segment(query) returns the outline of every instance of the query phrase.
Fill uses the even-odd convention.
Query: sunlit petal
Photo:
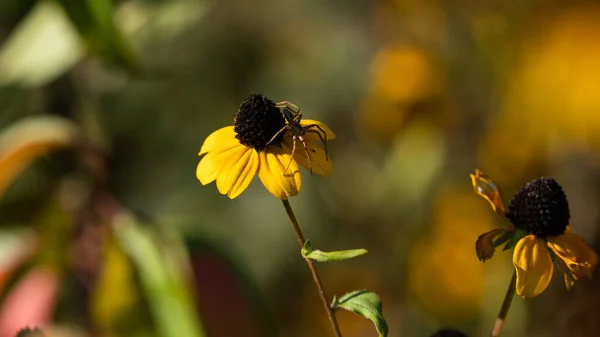
[[[321,122],[316,120],[306,119],[301,119],[300,124],[304,127],[313,125],[314,127],[310,129],[315,131],[321,133],[322,136],[326,136],[326,140],[330,140],[335,139],[335,135],[331,129],[325,124]],[[319,136],[313,132],[307,132],[307,138],[315,141],[320,140]],[[324,130],[325,135],[322,134]]]
[[[201,159],[197,166],[196,173],[197,178],[203,186],[212,182],[216,179],[219,167],[215,159],[216,155],[209,153]]]
[[[235,146],[240,145],[238,140],[235,137],[234,126],[226,126],[211,133],[205,140],[200,150],[199,155],[212,151],[218,148],[221,149],[227,149]]]
[[[294,158],[297,163],[309,170],[312,168],[312,172],[322,176],[326,176],[330,174],[332,170],[332,163],[330,158],[326,154],[323,148],[322,148],[310,141],[306,141],[308,152],[310,156],[310,166],[307,154],[301,142],[296,140],[296,148],[294,154]],[[286,141],[282,143],[284,152],[291,154],[293,145],[291,140]]]
[[[491,206],[497,214],[504,218],[505,208],[501,198],[500,189],[493,180],[482,172],[477,169],[475,175],[471,174],[470,175],[475,192],[490,202]]]
[[[503,229],[494,229],[480,236],[476,242],[476,250],[477,256],[480,261],[484,262],[489,259],[493,256],[495,252],[495,248],[493,243],[494,239],[506,231]]]
[[[290,161],[291,157],[290,153],[286,152],[282,148],[275,146],[270,146],[260,153],[260,159],[259,176],[266,189],[278,198],[284,200],[291,196],[297,195],[301,186],[301,178],[298,165],[294,159]],[[289,168],[287,169],[289,163]]]
[[[513,264],[517,274],[516,291],[519,296],[526,297],[534,297],[542,293],[547,287],[551,279],[553,271],[553,264],[546,244],[543,240],[532,235],[528,235],[521,239],[515,247],[513,257]]]
[[[239,153],[243,150],[248,148],[238,143],[236,147],[224,150],[224,151],[215,150],[208,153],[200,160],[196,170],[196,175],[199,181],[204,185],[208,184],[214,181],[223,166],[222,163],[225,161],[229,162],[233,159],[237,160]]]
[[[237,162],[230,169],[228,167],[229,173],[224,183],[225,186],[230,186],[227,194],[229,198],[233,199],[241,194],[248,186],[252,181],[258,170],[259,166],[259,154],[253,149],[248,149]]]
[[[566,233],[555,237],[550,237],[548,240],[548,247],[564,262],[564,266],[572,273],[574,279],[577,280],[585,276],[591,276],[598,263],[598,257],[596,253],[585,241],[581,236],[573,233]]]
[[[217,159],[217,164],[219,167],[217,174],[216,182],[217,188],[221,194],[228,194],[232,187],[233,181],[228,179],[230,175],[232,169],[239,163],[243,156],[249,152],[254,150],[245,146],[239,146],[224,152],[223,157]]]

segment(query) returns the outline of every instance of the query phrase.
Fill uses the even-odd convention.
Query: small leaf
[[[370,320],[374,323],[376,329],[379,334],[379,337],[385,337],[388,333],[388,327],[382,313],[382,303],[380,298],[376,293],[366,290],[360,290],[358,291],[354,291],[345,295],[338,299],[334,296],[333,302],[331,306],[334,310],[341,308],[353,312]]]
[[[302,248],[301,252],[304,257],[309,258],[315,260],[319,262],[332,262],[341,261],[349,259],[366,254],[368,250],[362,249],[356,249],[339,251],[329,252],[325,252],[318,250],[312,250],[310,246],[310,242],[311,241],[307,240]]]

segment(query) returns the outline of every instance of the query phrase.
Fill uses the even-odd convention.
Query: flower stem
[[[305,260],[311,272],[314,281],[317,287],[318,291],[320,297],[329,319],[332,328],[334,332],[336,337],[341,337],[341,333],[334,314],[330,306],[321,280],[316,267],[315,263],[311,259],[304,257]],[[306,241],[297,221],[290,204],[288,200],[282,200],[282,201],[295,233],[301,247],[303,247],[305,242]]]
[[[515,293],[516,287],[516,271],[514,271],[511,279],[503,302],[499,313],[494,324],[493,329],[490,336],[492,337],[496,337],[500,336],[504,323],[512,302]]]

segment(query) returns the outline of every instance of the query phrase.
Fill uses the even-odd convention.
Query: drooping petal
[[[516,291],[519,296],[526,297],[534,297],[542,293],[547,287],[551,279],[553,272],[553,264],[546,244],[543,240],[532,235],[527,235],[520,240],[515,247],[513,257],[513,264],[517,274]]]
[[[229,172],[223,183],[224,188],[227,189],[227,194],[230,199],[233,199],[241,194],[246,189],[253,179],[257,172],[259,167],[259,155],[254,149],[248,148],[246,152],[241,157],[231,168],[227,168]]]
[[[301,186],[301,178],[298,165],[294,159],[290,161],[291,155],[278,146],[270,146],[261,152],[260,157],[259,176],[266,189],[278,198],[284,200],[291,196],[297,195]],[[289,167],[286,172],[288,165]]]
[[[202,185],[206,185],[210,183],[216,179],[219,167],[215,159],[216,155],[209,153],[201,159],[197,166],[196,173],[197,178],[201,183]]]
[[[204,185],[211,183],[216,179],[223,166],[223,161],[227,162],[232,160],[232,157],[237,160],[240,152],[249,149],[242,144],[237,143],[237,146],[227,149],[216,149],[205,155],[200,161],[196,170],[196,175],[199,181]]]
[[[234,126],[226,126],[211,133],[205,140],[200,150],[199,155],[218,149],[223,149],[223,150],[240,145],[238,140],[235,137]]]
[[[572,274],[575,281],[585,276],[591,276],[598,263],[598,256],[594,250],[590,247],[581,236],[573,233],[567,233],[554,237],[550,237],[548,240],[548,247],[564,262],[563,266],[567,268]]]
[[[504,217],[505,212],[505,208],[501,198],[500,189],[493,180],[482,172],[477,169],[475,175],[471,174],[470,175],[475,192],[484,198],[489,202],[496,213],[502,217]]]
[[[228,193],[232,186],[232,183],[228,179],[231,172],[237,164],[247,152],[255,150],[245,146],[239,146],[227,151],[220,156],[222,157],[218,159],[217,165],[219,165],[219,169],[217,173],[216,184],[218,189],[220,193],[224,195]]]
[[[506,230],[502,229],[494,229],[490,231],[481,235],[476,242],[476,252],[477,256],[480,261],[484,262],[489,259],[493,256],[495,252],[495,248],[493,242],[495,238],[506,232]]]
[[[310,130],[314,130],[317,132],[321,133],[321,136],[326,136],[326,140],[332,140],[336,137],[332,130],[325,124],[319,121],[310,119],[303,119],[299,122],[303,127],[310,126],[315,126],[310,128]],[[316,133],[312,132],[306,132],[307,139],[316,141],[321,139]],[[322,131],[326,133],[323,135]]]
[[[294,158],[298,164],[310,170],[312,167],[312,172],[313,172],[322,176],[326,176],[330,174],[332,170],[332,163],[330,158],[325,153],[324,149],[315,144],[311,141],[307,140],[306,142],[308,153],[304,149],[302,142],[297,140],[296,143],[296,147],[294,153]],[[282,144],[284,151],[291,154],[293,148],[293,144],[291,139],[286,138],[286,139]],[[308,156],[310,154],[310,166],[309,163]]]

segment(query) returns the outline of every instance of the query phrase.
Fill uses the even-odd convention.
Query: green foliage
[[[132,48],[116,25],[113,16],[114,11],[112,0],[58,0],[79,32],[86,41],[91,51],[100,55],[108,64],[120,67],[131,72],[139,72],[139,61]]]
[[[385,337],[388,333],[388,327],[382,313],[382,303],[380,298],[376,293],[366,290],[358,290],[346,294],[339,298],[339,299],[335,296],[331,305],[334,310],[340,308],[353,312],[366,318],[372,321],[380,337]]]
[[[307,240],[304,244],[304,246],[301,251],[302,255],[307,258],[315,260],[319,262],[334,262],[346,260],[366,254],[368,250],[362,249],[358,249],[348,250],[329,252],[325,252],[318,250],[312,250],[310,240]]]
[[[181,257],[181,248],[178,242],[170,242],[166,245],[161,245],[155,233],[148,227],[141,225],[131,215],[121,214],[115,222],[115,234],[120,244],[131,259],[140,277],[145,294],[148,299],[160,336],[197,337],[206,336],[198,320],[192,295],[183,273]]]

